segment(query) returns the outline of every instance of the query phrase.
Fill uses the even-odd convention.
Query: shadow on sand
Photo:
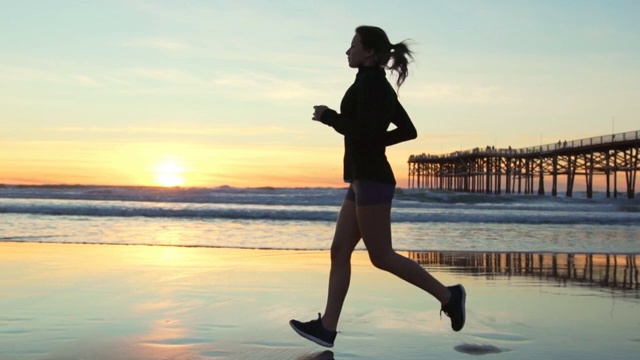
[[[459,352],[471,355],[477,355],[496,354],[504,352],[510,350],[501,349],[493,345],[483,344],[469,344],[465,343],[460,345],[455,346],[454,349]]]
[[[334,360],[334,354],[332,351],[326,350],[324,351],[315,353],[302,356],[296,359],[297,360]]]

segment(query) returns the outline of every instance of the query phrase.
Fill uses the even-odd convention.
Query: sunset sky
[[[407,160],[410,154],[437,154],[478,147],[516,148],[640,129],[640,1],[378,1],[312,0],[286,1],[164,1],[138,0],[70,1],[0,0],[0,184],[64,184],[230,186],[342,186],[342,137],[329,127],[311,120],[313,105],[325,104],[335,109],[356,72],[348,67],[345,53],[357,25],[376,25],[385,29],[393,43],[412,38],[416,61],[398,95],[418,128],[419,138],[387,149],[399,186],[406,186]]]

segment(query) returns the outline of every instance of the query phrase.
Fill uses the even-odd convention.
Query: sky
[[[413,154],[440,154],[479,147],[518,148],[640,129],[640,1],[543,0],[447,1],[249,0],[237,1],[191,0],[0,1],[0,184],[62,184],[196,186],[342,186],[343,138],[331,128],[311,120],[314,105],[324,104],[336,110],[356,71],[348,67],[345,52],[358,25],[374,25],[385,29],[393,43],[408,39],[416,55],[406,82],[399,90],[399,98],[418,129],[418,139],[386,149],[400,187],[407,186],[408,157]]]

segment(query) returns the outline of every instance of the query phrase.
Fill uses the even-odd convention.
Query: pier
[[[640,148],[640,130],[637,131],[606,135],[595,137],[516,149],[508,148],[497,149],[493,147],[477,148],[440,155],[421,154],[409,156],[408,188],[412,188],[493,194],[547,194],[545,186],[551,186],[551,196],[558,196],[560,182],[566,185],[565,196],[572,197],[576,177],[584,177],[587,198],[593,198],[594,176],[605,176],[606,196],[615,198],[624,193],[628,199],[634,198]],[[622,194],[619,190],[619,178],[623,178],[625,187]]]

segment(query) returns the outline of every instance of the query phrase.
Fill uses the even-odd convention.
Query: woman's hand
[[[317,105],[313,107],[314,109],[314,113],[312,119],[312,120],[319,121],[320,121],[322,115],[325,110],[329,108],[328,107],[324,105]]]

